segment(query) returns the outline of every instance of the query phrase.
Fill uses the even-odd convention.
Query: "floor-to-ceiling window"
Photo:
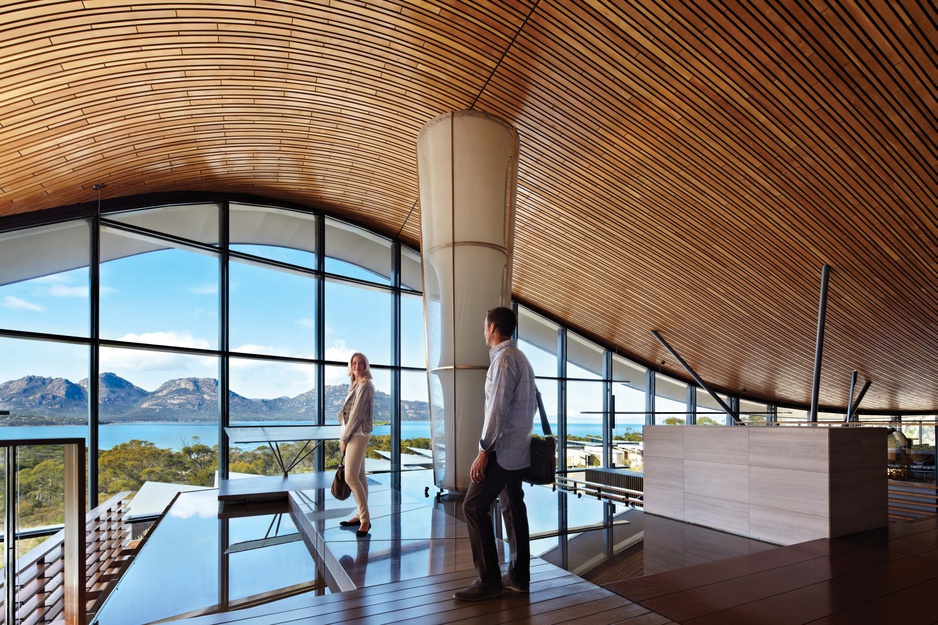
[[[90,461],[97,499],[153,481],[211,486],[218,468],[221,425],[333,423],[348,389],[347,361],[356,350],[370,358],[377,393],[371,469],[391,469],[389,450],[392,414],[407,422],[400,445],[406,449],[427,447],[429,435],[419,254],[374,232],[318,214],[260,203],[217,201],[112,210],[62,223],[25,227],[0,234],[0,345],[5,355],[0,366],[0,412],[3,438],[79,436],[98,446]],[[267,475],[279,471],[265,446],[247,445],[226,449],[230,472]],[[315,464],[312,455],[294,470],[312,470]],[[337,462],[326,451],[325,466]],[[90,403],[92,389],[99,399]]]
[[[687,384],[664,375],[657,372],[655,382],[654,411],[654,422],[659,425],[682,425],[686,423],[687,415]]]
[[[640,472],[644,469],[641,443],[645,417],[646,385],[647,369],[617,355],[613,355],[612,395],[614,399],[612,414],[612,449],[611,466],[622,467]]]
[[[518,325],[517,329],[518,345],[531,363],[535,373],[537,386],[552,435],[557,435],[560,416],[559,401],[561,390],[558,373],[559,361],[558,351],[561,326],[519,305],[518,310]],[[544,435],[539,416],[535,415],[534,431],[535,435]],[[565,466],[561,460],[556,464],[559,468]]]
[[[602,466],[603,461],[604,387],[603,350],[596,344],[572,332],[566,332],[567,422],[567,469],[579,469]]]
[[[5,439],[48,439],[72,436],[71,431],[87,432],[89,408],[89,350],[91,226],[89,220],[82,219],[0,234],[0,328],[7,330],[0,338],[0,433]],[[2,466],[4,492],[7,471],[15,473],[18,505],[15,516],[18,531],[60,524],[64,518],[64,458],[61,446],[39,445],[19,448],[11,466]],[[17,553],[21,553],[35,545],[36,539],[16,540]]]
[[[347,360],[357,350],[370,358],[377,392],[374,434],[368,460],[373,471],[426,466],[430,441],[420,253],[368,229],[311,211],[224,198],[162,206],[114,207],[58,223],[36,223],[0,233],[0,412],[0,437],[81,436],[98,446],[89,456],[99,499],[122,490],[136,490],[146,480],[210,486],[222,460],[233,473],[272,474],[278,470],[265,446],[234,446],[220,450],[221,425],[334,423],[348,388]],[[519,304],[518,344],[532,362],[552,433],[564,435],[560,468],[574,470],[604,464],[641,470],[641,435],[650,405],[655,424],[687,423],[689,413],[700,424],[725,424],[725,410],[700,388],[635,363]],[[745,423],[806,421],[804,407],[777,407],[741,399],[738,407]],[[62,503],[39,497],[30,512],[34,524],[54,522]],[[918,444],[934,445],[932,428],[909,432]],[[322,462],[328,468],[337,463],[336,444],[328,444]],[[44,459],[22,459],[20,471],[34,470]],[[312,470],[318,465],[312,455],[297,470]],[[23,484],[38,484],[35,473],[23,473]],[[843,415],[821,413],[821,421],[837,421]]]
[[[720,401],[715,400],[705,389],[698,387],[694,387],[696,394],[696,410],[694,414],[694,421],[698,425],[727,425],[727,419],[732,420],[727,414],[720,402],[725,406],[729,406],[729,397],[723,394],[716,394]]]

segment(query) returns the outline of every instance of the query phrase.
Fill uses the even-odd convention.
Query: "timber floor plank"
[[[453,598],[453,593],[469,585],[476,578],[474,570],[461,571],[328,595],[300,597],[240,611],[197,617],[186,621],[194,625],[266,625],[296,623],[377,625],[412,621],[427,625],[465,624],[483,621],[490,625],[503,623],[548,625],[552,623],[588,622],[597,625],[610,624],[628,618],[649,615],[649,610],[542,560],[536,559],[532,561],[531,593],[507,593],[501,598],[475,603],[463,602]]]

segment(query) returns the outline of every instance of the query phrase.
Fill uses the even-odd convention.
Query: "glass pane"
[[[681,425],[685,423],[687,407],[686,398],[687,384],[656,373],[656,391],[654,407],[655,413],[654,424],[665,425]]]
[[[317,267],[316,255],[317,235],[316,216],[298,212],[255,205],[232,202],[230,206],[229,229],[229,246],[232,250],[312,269]]]
[[[63,524],[65,519],[65,463],[64,446],[60,445],[19,446],[16,452],[17,490],[15,498],[16,504],[16,531],[24,531]],[[18,559],[49,537],[17,538],[15,542],[16,555]],[[20,569],[17,586],[21,587],[30,585],[30,574],[36,575],[35,569]],[[19,561],[20,567],[26,562]]]
[[[350,380],[348,374],[348,365],[339,366],[327,365],[325,369],[325,381],[324,406],[325,423],[332,425],[338,424],[338,417],[339,413],[348,393]],[[346,362],[353,352],[349,352],[348,356],[332,359]]]
[[[372,364],[391,364],[391,293],[387,291],[335,280],[327,280],[325,291],[325,356],[327,360],[337,360],[345,363],[353,352],[362,352]]]
[[[9,411],[10,415],[0,416],[0,438],[8,440],[16,439],[57,438],[86,438],[89,407],[88,394],[89,346],[43,341],[35,341],[0,337],[0,354],[16,354],[16,358],[0,358],[0,410]]]
[[[641,450],[642,433],[645,420],[646,368],[614,355],[613,360],[613,383],[612,388],[616,413],[614,421],[612,458],[613,466],[630,468],[639,472],[643,470]]]
[[[274,540],[266,542],[277,537],[298,536],[298,531],[289,513],[279,513],[274,515],[261,515],[227,519],[223,521],[229,525],[228,539],[232,549],[228,557],[228,597],[231,602],[248,599],[248,606],[261,597],[271,600],[281,597],[295,596],[299,584],[311,590],[316,579],[316,569],[312,557],[301,548],[302,540],[292,540],[279,544]],[[247,544],[260,545],[245,549],[236,548]],[[260,576],[257,571],[265,571]]]
[[[432,464],[430,456],[431,444],[430,422],[427,377],[425,372],[415,372],[403,371],[401,375],[401,438],[402,470],[429,468]]]
[[[166,234],[212,245],[218,245],[219,205],[214,203],[197,203],[153,208],[116,213],[109,213],[103,216],[108,220],[112,220]]]
[[[524,308],[518,306],[518,327],[519,347],[525,354],[531,363],[536,375],[540,377],[558,377],[558,358],[557,354],[559,326]]]
[[[229,265],[229,289],[230,297],[229,320],[229,339],[232,351],[238,352],[308,358],[312,358],[316,355],[317,276],[296,272],[261,264],[232,259]]]
[[[229,363],[229,422],[233,425],[276,423],[286,424],[295,423],[315,424],[317,418],[316,365],[310,363],[284,362],[232,357]]]
[[[231,358],[229,365],[229,424],[234,425],[253,425],[298,423],[315,424],[317,419],[316,364],[283,362],[245,358]],[[264,475],[280,475],[282,470],[267,444],[229,445],[229,471],[233,474]],[[294,458],[303,457],[291,470],[291,474],[315,471],[315,455],[305,455],[308,450],[304,442],[286,442],[279,445],[279,450],[287,465],[291,465]]]
[[[213,349],[217,348],[219,331],[218,294],[219,261],[217,256],[181,246],[171,246],[163,242],[141,236],[134,236],[108,228],[102,228],[101,240],[102,262],[100,270],[100,334],[102,338],[143,343]]]
[[[576,468],[597,467],[602,465],[602,448],[603,396],[604,386],[602,382],[568,381],[567,386],[568,419],[567,426],[567,468],[572,469]]]
[[[778,407],[778,423],[806,423],[808,419],[808,410],[789,407]]]
[[[636,426],[643,426],[645,421],[646,368],[614,355],[613,360],[613,380],[612,389],[615,400],[615,408],[616,412],[615,421],[616,427],[631,425]]]
[[[367,472],[387,471],[391,469],[388,461],[390,450],[391,396],[391,371],[372,368],[372,372],[375,389],[375,397],[373,417],[374,428],[367,448],[365,464]],[[384,453],[379,454],[376,449]]]
[[[697,386],[696,391],[697,410],[696,421],[697,425],[727,425],[727,419],[732,420],[713,398],[703,389]],[[729,396],[718,393],[718,397],[729,407]]]
[[[536,379],[536,386],[541,396],[548,422],[551,428],[552,435],[556,436],[558,432],[558,387],[559,381],[552,379]],[[535,413],[533,432],[536,435],[542,435],[543,431],[541,425],[539,413]]]
[[[537,379],[536,386],[541,395],[548,423],[551,429],[551,434],[556,438],[558,434],[559,415],[558,402],[558,388],[559,382],[556,380]],[[534,416],[533,431],[534,436],[545,436],[541,423],[539,411]],[[559,458],[559,443],[558,445],[558,457],[556,465],[559,469],[565,466],[564,462]]]
[[[603,378],[603,349],[591,342],[569,331],[567,337],[567,378],[582,378],[599,380]]]
[[[218,358],[161,351],[101,347],[100,353],[101,373],[99,409],[101,424],[99,431],[100,445],[99,502],[124,490],[137,491],[147,481],[212,487],[217,465],[219,415],[217,374],[219,366]]]
[[[75,221],[67,223],[0,234],[0,327],[17,330],[88,337],[90,329],[89,279],[90,229],[87,221]]]
[[[401,287],[417,291],[422,291],[422,275],[421,258],[420,253],[409,248],[401,246]]]
[[[767,420],[767,404],[746,400],[740,400],[740,418],[744,423],[756,425],[763,425]]]
[[[405,294],[401,295],[401,366],[422,368],[426,368],[425,335],[422,297]]]
[[[361,228],[326,217],[325,224],[325,243],[326,249],[325,270],[330,273],[387,285],[391,285],[391,242],[386,238]]]

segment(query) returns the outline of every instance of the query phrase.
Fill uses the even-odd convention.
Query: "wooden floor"
[[[330,474],[222,481],[219,487],[219,499],[227,513],[239,514],[239,506],[287,498],[297,528],[313,554],[333,594],[308,593],[240,610],[189,618],[185,622],[200,625],[219,624],[264,625],[287,623],[389,623],[412,622],[423,624],[464,623],[566,623],[662,625],[671,621],[611,591],[602,588],[544,560],[533,558],[530,594],[507,593],[502,598],[474,603],[455,600],[453,593],[471,584],[477,577],[472,564],[465,524],[454,516],[371,480],[369,499],[373,525],[370,537],[356,540],[354,534],[337,527],[337,520],[354,514],[349,502],[337,502],[329,494]],[[499,557],[504,561],[505,549],[500,544]]]
[[[532,565],[532,581],[530,595],[509,593],[499,599],[470,603],[455,600],[452,593],[469,585],[475,578],[474,571],[468,570],[370,587],[318,597],[299,597],[240,611],[194,618],[185,622],[202,625],[217,624],[264,625],[291,623],[312,623],[325,625],[334,623],[375,624],[413,622],[422,625],[437,625],[457,623],[504,623],[548,625],[554,623],[588,623],[592,625],[608,625],[620,623],[632,625],[665,625],[671,621],[610,591],[594,585],[541,560],[533,560]]]
[[[604,587],[682,625],[758,624],[763,625],[854,625],[877,624],[928,625],[938,622],[938,520],[931,518],[891,524],[888,529],[835,539],[821,539],[726,560],[608,584]]]
[[[317,537],[310,545],[321,551],[321,566],[335,569],[331,586],[338,584],[343,592],[315,595],[310,593],[234,612],[201,616],[186,621],[199,625],[220,624],[265,625],[288,623],[485,623],[559,623],[673,625],[793,625],[938,624],[938,520],[934,517],[890,524],[887,529],[836,539],[821,539],[785,547],[750,546],[747,554],[650,574],[646,563],[645,576],[598,586],[544,560],[533,559],[531,594],[509,594],[495,600],[471,604],[453,599],[453,592],[469,585],[476,576],[469,557],[464,524],[452,517],[377,483],[370,498],[376,520],[373,535],[366,543],[335,527],[338,515],[351,513],[348,503],[331,501],[323,475],[317,483],[270,481],[271,492],[290,493],[296,515],[308,521],[297,528]],[[221,498],[232,504],[251,490],[246,483],[225,485],[220,491]],[[685,526],[685,539],[699,551],[693,526]],[[646,539],[655,532],[654,516],[645,515]]]

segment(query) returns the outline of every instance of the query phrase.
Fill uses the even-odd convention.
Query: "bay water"
[[[156,447],[178,451],[198,438],[200,443],[212,446],[218,442],[218,425],[209,423],[162,423],[140,422],[102,425],[99,431],[99,449],[106,450],[132,439],[152,442]],[[0,440],[46,439],[63,438],[83,438],[87,436],[87,428],[83,426],[71,426],[53,425],[49,426],[14,426],[0,427]],[[402,440],[430,436],[430,424],[426,421],[404,421],[402,425]],[[567,434],[581,436],[601,436],[601,428],[598,424],[570,423]],[[390,425],[379,425],[374,428],[373,435],[390,435]],[[616,433],[623,433],[625,426],[640,431],[640,424],[623,424]],[[260,445],[252,444],[238,446],[245,449],[253,449]],[[535,433],[540,433],[539,423],[535,423]]]

